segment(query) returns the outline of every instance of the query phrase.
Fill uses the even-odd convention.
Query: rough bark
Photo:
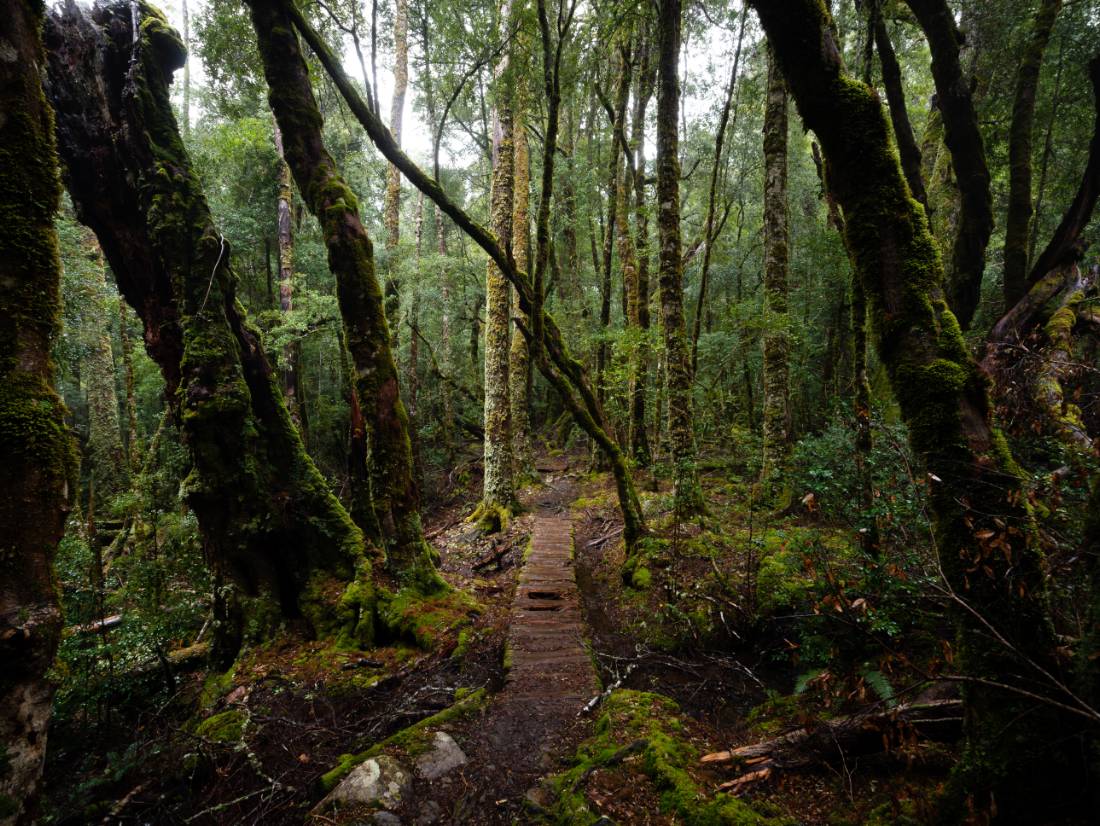
[[[387,265],[388,272],[385,284],[385,311],[392,333],[391,347],[396,353],[399,339],[400,280],[397,274],[398,262],[394,254],[400,241],[400,219],[401,175],[397,167],[391,163],[387,169],[387,180],[383,210],[386,235],[385,248],[390,255]],[[402,121],[408,82],[408,17],[407,0],[395,0],[394,31],[394,89],[391,104],[390,131],[399,147],[402,139]]]
[[[60,195],[52,116],[42,92],[38,69],[44,61],[40,32],[42,7],[29,0],[15,0],[0,16],[0,139],[0,284],[0,484],[0,525],[5,526],[0,546],[0,756],[0,824],[32,819],[47,742],[46,733],[54,687],[46,675],[54,660],[62,625],[53,560],[75,485],[76,457],[64,420],[65,408],[53,388],[52,344],[60,331],[60,262],[53,222]]]
[[[1040,0],[1030,37],[1018,67],[1009,136],[1009,192],[1005,226],[1003,291],[1006,310],[1014,306],[1027,291],[1028,238],[1029,226],[1033,212],[1032,201],[1032,140],[1036,99],[1042,62],[1050,36],[1062,4],[1062,0]]]
[[[690,354],[687,346],[683,304],[683,272],[680,221],[680,164],[678,154],[679,87],[678,70],[682,24],[680,0],[661,0],[659,10],[659,48],[657,94],[656,194],[658,211],[660,305],[666,358],[666,383],[668,399],[668,433],[671,457],[673,464],[674,494],[679,514],[693,514],[704,509],[696,461]]]
[[[648,25],[640,35],[637,56],[638,64],[632,124],[631,145],[635,153],[633,189],[634,245],[637,262],[634,274],[637,282],[631,288],[636,294],[634,313],[628,321],[638,329],[640,342],[631,369],[629,446],[630,454],[636,463],[643,467],[648,466],[651,460],[646,409],[650,353],[648,338],[650,325],[649,252],[649,213],[646,202],[645,120],[649,102],[652,97],[656,79],[656,64],[651,58],[650,33],[651,29]]]
[[[830,18],[820,0],[799,0],[782,8],[762,0],[752,0],[807,127],[818,135],[829,167],[831,188],[845,214],[847,245],[869,300],[877,348],[910,434],[911,445],[927,469],[939,564],[957,605],[959,635],[954,660],[969,679],[994,681],[1022,679],[1057,694],[1050,658],[1055,642],[1046,616],[1043,566],[1023,483],[1002,435],[992,424],[986,378],[969,354],[960,329],[939,293],[943,269],[923,211],[910,195],[877,96],[845,73]],[[978,682],[970,682],[964,691],[966,746],[954,777],[952,802],[962,807],[968,797],[976,812],[995,809],[1025,823],[1029,815],[1039,819],[1062,765],[1041,743],[1056,743],[1064,731],[1051,706]],[[958,820],[963,812],[949,806],[944,818]]]
[[[511,408],[511,430],[516,477],[521,480],[535,478],[531,420],[530,415],[532,368],[528,343],[517,325],[511,332],[509,363],[509,401]],[[530,166],[528,143],[525,125],[526,105],[522,79],[517,88],[513,127],[514,159],[514,193],[512,213],[512,251],[516,267],[523,272],[530,272],[529,212]],[[514,296],[512,312],[519,325],[530,325],[529,318],[519,305],[518,296]]]
[[[357,200],[322,143],[322,119],[314,97],[308,71],[290,20],[276,7],[252,1],[252,16],[269,91],[269,102],[283,134],[285,156],[310,211],[319,219],[328,253],[329,269],[335,274],[345,339],[355,370],[355,388],[368,436],[371,497],[387,553],[387,566],[393,573],[417,586],[436,587],[440,582],[435,574],[431,551],[424,539],[419,512],[420,498],[415,479],[408,415],[402,400],[381,289],[374,268],[373,246],[360,219]]]
[[[952,255],[946,270],[945,291],[948,304],[963,330],[968,327],[978,304],[982,279],[984,274],[986,249],[994,224],[989,172],[970,87],[959,60],[960,35],[946,0],[906,0],[924,31],[932,54],[932,72],[936,86],[938,106],[942,116],[945,143],[950,151],[952,164],[961,199],[957,230],[954,237]]]
[[[278,158],[276,217],[279,301],[281,313],[290,313],[293,308],[294,276],[294,244],[292,223],[293,197],[291,170],[286,162],[282,134],[277,121],[273,125],[274,142]],[[279,364],[282,380],[282,388],[291,417],[304,442],[308,441],[307,423],[300,391],[300,347],[296,342],[287,346],[280,355]]]
[[[624,520],[624,541],[632,549],[645,530],[645,524],[637,494],[624,455],[610,433],[601,407],[583,366],[571,353],[553,316],[547,313],[528,276],[516,268],[506,249],[490,231],[476,222],[444,192],[438,181],[430,177],[403,153],[345,73],[337,57],[295,7],[286,5],[295,26],[310,45],[353,113],[380,152],[399,167],[406,178],[441,208],[443,212],[487,254],[517,291],[522,309],[538,322],[543,332],[536,364],[584,431],[601,447],[610,463]],[[547,198],[552,190],[545,185],[553,170],[552,162],[544,165],[543,183]],[[548,37],[540,6],[540,29],[544,30],[544,44]],[[544,159],[553,158],[553,153],[544,153]],[[540,225],[543,208],[540,203]]]
[[[515,504],[509,364],[510,301],[509,284],[498,264],[489,259],[486,276],[486,313],[484,351],[484,419],[485,427],[483,492],[481,502],[472,517],[486,533],[501,529],[507,524]],[[509,71],[508,56],[505,52],[495,70],[495,99],[492,111],[492,178],[490,203],[490,227],[497,240],[505,250],[512,250],[512,234],[515,156],[513,126],[513,84]],[[506,1],[502,20],[508,21],[511,14],[511,3]],[[502,23],[501,30],[506,31],[507,23]]]
[[[160,13],[148,5],[118,1],[86,11],[73,4],[50,17],[45,34],[49,52],[49,91],[57,114],[59,143],[77,216],[95,231],[122,293],[144,322],[146,348],[165,378],[167,398],[193,462],[182,489],[199,522],[212,565],[236,579],[241,591],[219,605],[219,659],[232,659],[245,634],[256,639],[272,634],[283,620],[305,618],[312,631],[364,642],[373,634],[373,596],[363,537],[329,489],[306,453],[287,412],[278,380],[238,300],[229,244],[217,230],[185,150],[170,104],[168,82],[185,57],[182,42]]]
[[[783,75],[769,50],[767,91],[763,132],[764,168],[764,314],[763,357],[763,478],[768,481],[783,472],[788,451],[789,433],[789,374],[790,340],[788,325],[789,216],[787,199],[788,159],[788,97]]]

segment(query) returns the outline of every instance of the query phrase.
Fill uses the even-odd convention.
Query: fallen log
[[[951,743],[961,735],[962,703],[960,699],[945,699],[903,704],[884,711],[864,712],[796,729],[774,738],[733,749],[706,754],[699,761],[704,764],[735,763],[742,774],[720,785],[718,790],[736,792],[750,784],[770,778],[778,771],[802,768],[827,762],[832,758],[892,751],[921,739]]]

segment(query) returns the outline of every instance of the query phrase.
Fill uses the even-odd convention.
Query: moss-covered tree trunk
[[[274,143],[278,157],[276,215],[278,283],[280,311],[285,314],[293,311],[294,273],[294,245],[292,221],[293,207],[293,195],[291,171],[286,161],[281,130],[276,120],[273,126]],[[300,358],[300,346],[295,342],[285,347],[279,358],[279,365],[282,378],[282,388],[291,417],[302,436],[304,443],[308,441],[307,422],[301,395],[299,366]]]
[[[499,530],[507,524],[515,505],[509,362],[511,317],[509,284],[497,262],[490,259],[487,264],[486,281],[486,311],[484,337],[484,468],[482,500],[472,517],[486,533]],[[506,52],[495,69],[494,100],[491,117],[492,171],[490,206],[490,228],[500,245],[507,250],[512,246],[515,153],[513,127],[513,84]],[[502,21],[510,21],[511,2],[505,2]],[[506,31],[508,24],[502,22],[501,31]]]
[[[516,475],[521,480],[535,478],[531,419],[530,415],[532,368],[528,344],[519,326],[529,327],[530,320],[519,304],[518,295],[514,295],[511,312],[518,323],[511,333],[509,368],[512,441]],[[524,272],[530,272],[529,211],[530,167],[529,149],[525,125],[526,112],[525,87],[522,78],[517,78],[517,90],[513,124],[514,164],[514,192],[512,216],[512,252],[517,268]]]
[[[979,303],[981,283],[984,274],[986,250],[994,224],[992,209],[991,181],[969,81],[964,74],[959,55],[962,39],[947,0],[906,0],[924,30],[932,56],[932,72],[936,86],[938,107],[942,117],[944,141],[948,147],[960,198],[957,226],[954,233],[952,255],[947,267],[944,288],[948,305],[962,328],[967,328]]]
[[[170,74],[185,60],[182,42],[155,8],[120,0],[86,11],[75,5],[51,16],[47,24],[50,94],[57,113],[59,144],[66,167],[66,181],[80,220],[95,231],[122,293],[144,321],[146,348],[161,369],[173,417],[179,424],[193,463],[182,490],[197,516],[212,563],[237,581],[241,593],[223,606],[219,637],[222,661],[233,657],[242,639],[267,637],[283,622],[303,620],[317,634],[340,633],[359,642],[372,638],[373,597],[364,539],[309,458],[287,412],[277,376],[238,300],[230,246],[215,225],[179,134],[169,99]]]
[[[59,331],[61,268],[53,223],[60,195],[52,115],[43,95],[38,67],[43,63],[40,4],[28,0],[14,0],[0,16],[0,188],[0,285],[0,471],[0,692],[0,823],[31,822],[47,745],[46,733],[54,687],[47,677],[61,636],[62,621],[53,558],[75,487],[75,451],[64,422],[65,408],[53,388],[54,370],[50,349]]]
[[[633,188],[634,245],[636,260],[634,283],[629,286],[628,296],[633,295],[634,304],[627,321],[637,329],[639,340],[630,372],[630,403],[629,452],[634,461],[642,467],[648,466],[651,460],[646,409],[650,356],[649,337],[650,319],[649,258],[649,213],[646,196],[645,122],[649,102],[652,98],[656,77],[656,65],[652,59],[650,42],[652,23],[640,33],[637,54],[637,68],[631,131],[631,147],[635,154]]]
[[[1046,49],[1063,0],[1040,0],[1028,43],[1023,53],[1017,72],[1009,137],[1009,192],[1005,226],[1003,291],[1006,311],[1011,309],[1027,292],[1028,239],[1029,227],[1033,212],[1032,201],[1032,138],[1036,100],[1040,73]]]
[[[657,82],[656,198],[658,207],[659,267],[660,306],[666,358],[666,383],[668,399],[668,437],[673,468],[674,492],[678,514],[686,515],[696,513],[704,509],[696,462],[691,365],[683,309],[683,271],[680,220],[680,172],[678,132],[680,97],[678,70],[682,22],[681,0],[661,0],[659,7],[659,48]]]
[[[1045,749],[1065,732],[1050,706],[981,681],[991,681],[1057,693],[1052,681],[1054,641],[1045,613],[1045,574],[1023,482],[1002,435],[992,424],[986,377],[970,356],[958,324],[942,298],[943,266],[923,209],[910,196],[878,97],[846,74],[830,18],[820,0],[800,0],[782,5],[752,0],[807,127],[818,135],[828,166],[830,188],[844,212],[846,243],[869,300],[877,348],[908,428],[913,449],[925,465],[929,480],[939,563],[954,598],[959,634],[954,653],[955,665],[965,677],[966,747],[955,774],[953,803],[944,816],[949,823],[961,821],[966,801],[978,812],[999,811],[1014,823],[1039,821],[1064,767],[1057,752]]]
[[[387,177],[383,213],[386,234],[385,247],[388,254],[385,287],[385,311],[391,330],[391,347],[396,354],[400,337],[399,311],[400,307],[400,280],[397,273],[398,262],[396,254],[400,238],[401,175],[397,167],[391,163],[387,168]],[[393,92],[390,117],[390,130],[397,144],[401,145],[403,113],[408,83],[408,15],[407,0],[395,0],[393,36],[394,43]]]
[[[407,412],[402,402],[381,289],[375,273],[372,244],[359,216],[358,202],[322,143],[322,123],[306,65],[290,21],[277,6],[251,2],[252,16],[269,89],[269,102],[282,131],[286,159],[311,212],[319,219],[328,253],[329,268],[335,276],[345,338],[355,370],[355,389],[367,431],[372,502],[385,544],[389,569],[413,584],[434,587],[441,583],[434,571],[431,551],[423,537]]]
[[[789,219],[787,199],[788,161],[788,96],[783,76],[769,50],[768,61],[768,80],[763,132],[764,178],[764,279],[763,392],[763,479],[772,479],[783,471],[788,452],[790,423],[789,408],[789,371],[790,343],[788,313]]]

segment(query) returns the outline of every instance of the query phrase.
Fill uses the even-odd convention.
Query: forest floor
[[[245,653],[229,674],[184,673],[170,680],[158,673],[119,683],[104,705],[54,728],[47,768],[47,823],[450,823],[791,824],[922,823],[952,761],[951,747],[911,742],[885,753],[823,761],[746,786],[739,799],[715,791],[739,773],[722,764],[700,764],[701,755],[750,743],[876,702],[867,683],[829,684],[829,671],[801,682],[796,624],[809,614],[792,610],[820,573],[812,566],[813,549],[832,551],[828,576],[844,575],[846,532],[817,523],[811,513],[789,515],[754,524],[751,489],[716,470],[704,479],[710,513],[700,523],[677,520],[665,484],[651,484],[641,494],[653,532],[635,563],[626,566],[613,487],[608,474],[588,472],[586,455],[541,458],[539,483],[523,489],[521,511],[501,534],[483,538],[464,520],[476,492],[476,478],[429,518],[427,534],[441,554],[441,571],[452,586],[474,598],[425,606],[415,639],[396,639],[368,652],[345,651],[290,638]],[[554,634],[518,633],[515,623],[546,620],[522,605],[531,589],[558,593],[557,631],[570,639],[553,669],[538,665],[537,648]],[[350,774],[385,788],[371,805],[319,803]],[[576,585],[555,575],[570,524]],[[749,620],[771,610],[767,623]],[[537,555],[544,544],[554,558]]]

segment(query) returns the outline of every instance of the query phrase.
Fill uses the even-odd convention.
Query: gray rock
[[[441,807],[433,800],[427,800],[421,806],[418,814],[414,822],[415,826],[430,826],[439,822],[443,813]]]
[[[382,811],[374,814],[372,818],[372,823],[376,826],[401,826],[401,821],[399,817],[392,813],[387,811]]]
[[[395,806],[410,789],[412,779],[409,772],[396,760],[386,755],[366,760],[349,773],[333,791],[329,794],[318,808],[322,809],[331,806],[335,808],[349,804],[378,804],[389,807]]]
[[[434,780],[468,762],[468,758],[452,737],[444,731],[438,731],[434,733],[431,748],[417,759],[417,772],[420,777],[426,780]]]

